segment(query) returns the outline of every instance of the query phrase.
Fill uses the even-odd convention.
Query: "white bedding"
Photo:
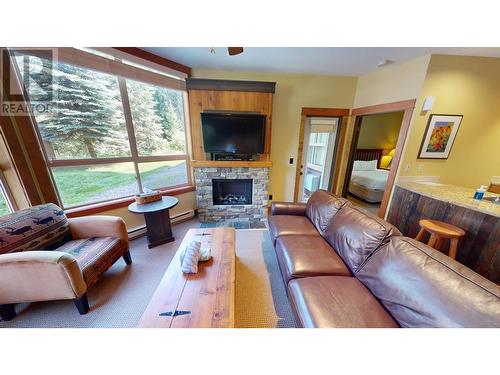
[[[385,170],[378,169],[374,170],[367,171],[353,170],[352,173],[351,180],[350,182],[358,185],[363,186],[369,189],[378,190],[384,190],[385,188],[389,172],[390,171]]]

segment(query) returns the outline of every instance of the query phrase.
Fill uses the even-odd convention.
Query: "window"
[[[324,165],[325,161],[326,154],[325,154],[328,143],[329,137],[329,133],[310,133],[310,141],[308,151],[308,155],[307,157],[308,163],[321,167]]]
[[[3,171],[0,171],[0,217],[15,211],[16,208],[13,202],[12,196],[7,184],[5,178]]]
[[[152,84],[59,61],[54,63],[52,75],[54,97],[51,110],[43,112],[34,110],[39,136],[61,201],[65,208],[78,206],[130,196],[145,189],[163,189],[188,185],[190,181],[186,141],[185,106],[185,91]],[[33,71],[43,75],[46,64],[41,57],[26,55],[13,52],[22,78]],[[39,80],[23,79],[30,102],[35,102],[41,93]]]

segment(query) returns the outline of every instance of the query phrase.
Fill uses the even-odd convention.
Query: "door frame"
[[[296,171],[294,191],[294,202],[299,202],[300,182],[300,178],[303,167],[302,160],[306,122],[308,117],[338,117],[340,120],[338,126],[337,136],[338,138],[338,148],[335,157],[333,182],[330,186],[335,187],[339,175],[338,170],[340,166],[341,158],[337,156],[342,155],[346,130],[346,126],[348,123],[349,114],[350,110],[343,108],[323,108],[303,107],[301,111],[301,121],[299,131],[299,138],[296,162]]]
[[[380,206],[378,216],[384,218],[393,189],[396,175],[401,159],[403,148],[404,147],[416,102],[416,99],[401,101],[352,109],[354,128],[349,155],[347,168],[342,192],[342,196],[347,197],[347,192],[351,175],[355,150],[357,145],[362,116],[395,112],[404,112],[401,126],[395,149],[395,153],[391,162],[391,166],[382,200]]]

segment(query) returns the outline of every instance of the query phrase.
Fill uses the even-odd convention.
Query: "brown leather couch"
[[[321,190],[314,193],[306,204],[274,202],[269,220],[269,227],[288,295],[298,326],[305,327],[500,327],[500,288],[461,264],[422,243],[402,236],[398,229],[389,223],[350,204],[347,200]]]

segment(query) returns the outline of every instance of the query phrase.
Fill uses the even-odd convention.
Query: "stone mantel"
[[[267,219],[269,167],[235,167],[233,163],[231,167],[199,166],[193,165],[198,215],[201,222],[241,221],[244,222],[265,222]],[[213,205],[213,200],[212,179],[253,179],[252,205]]]

